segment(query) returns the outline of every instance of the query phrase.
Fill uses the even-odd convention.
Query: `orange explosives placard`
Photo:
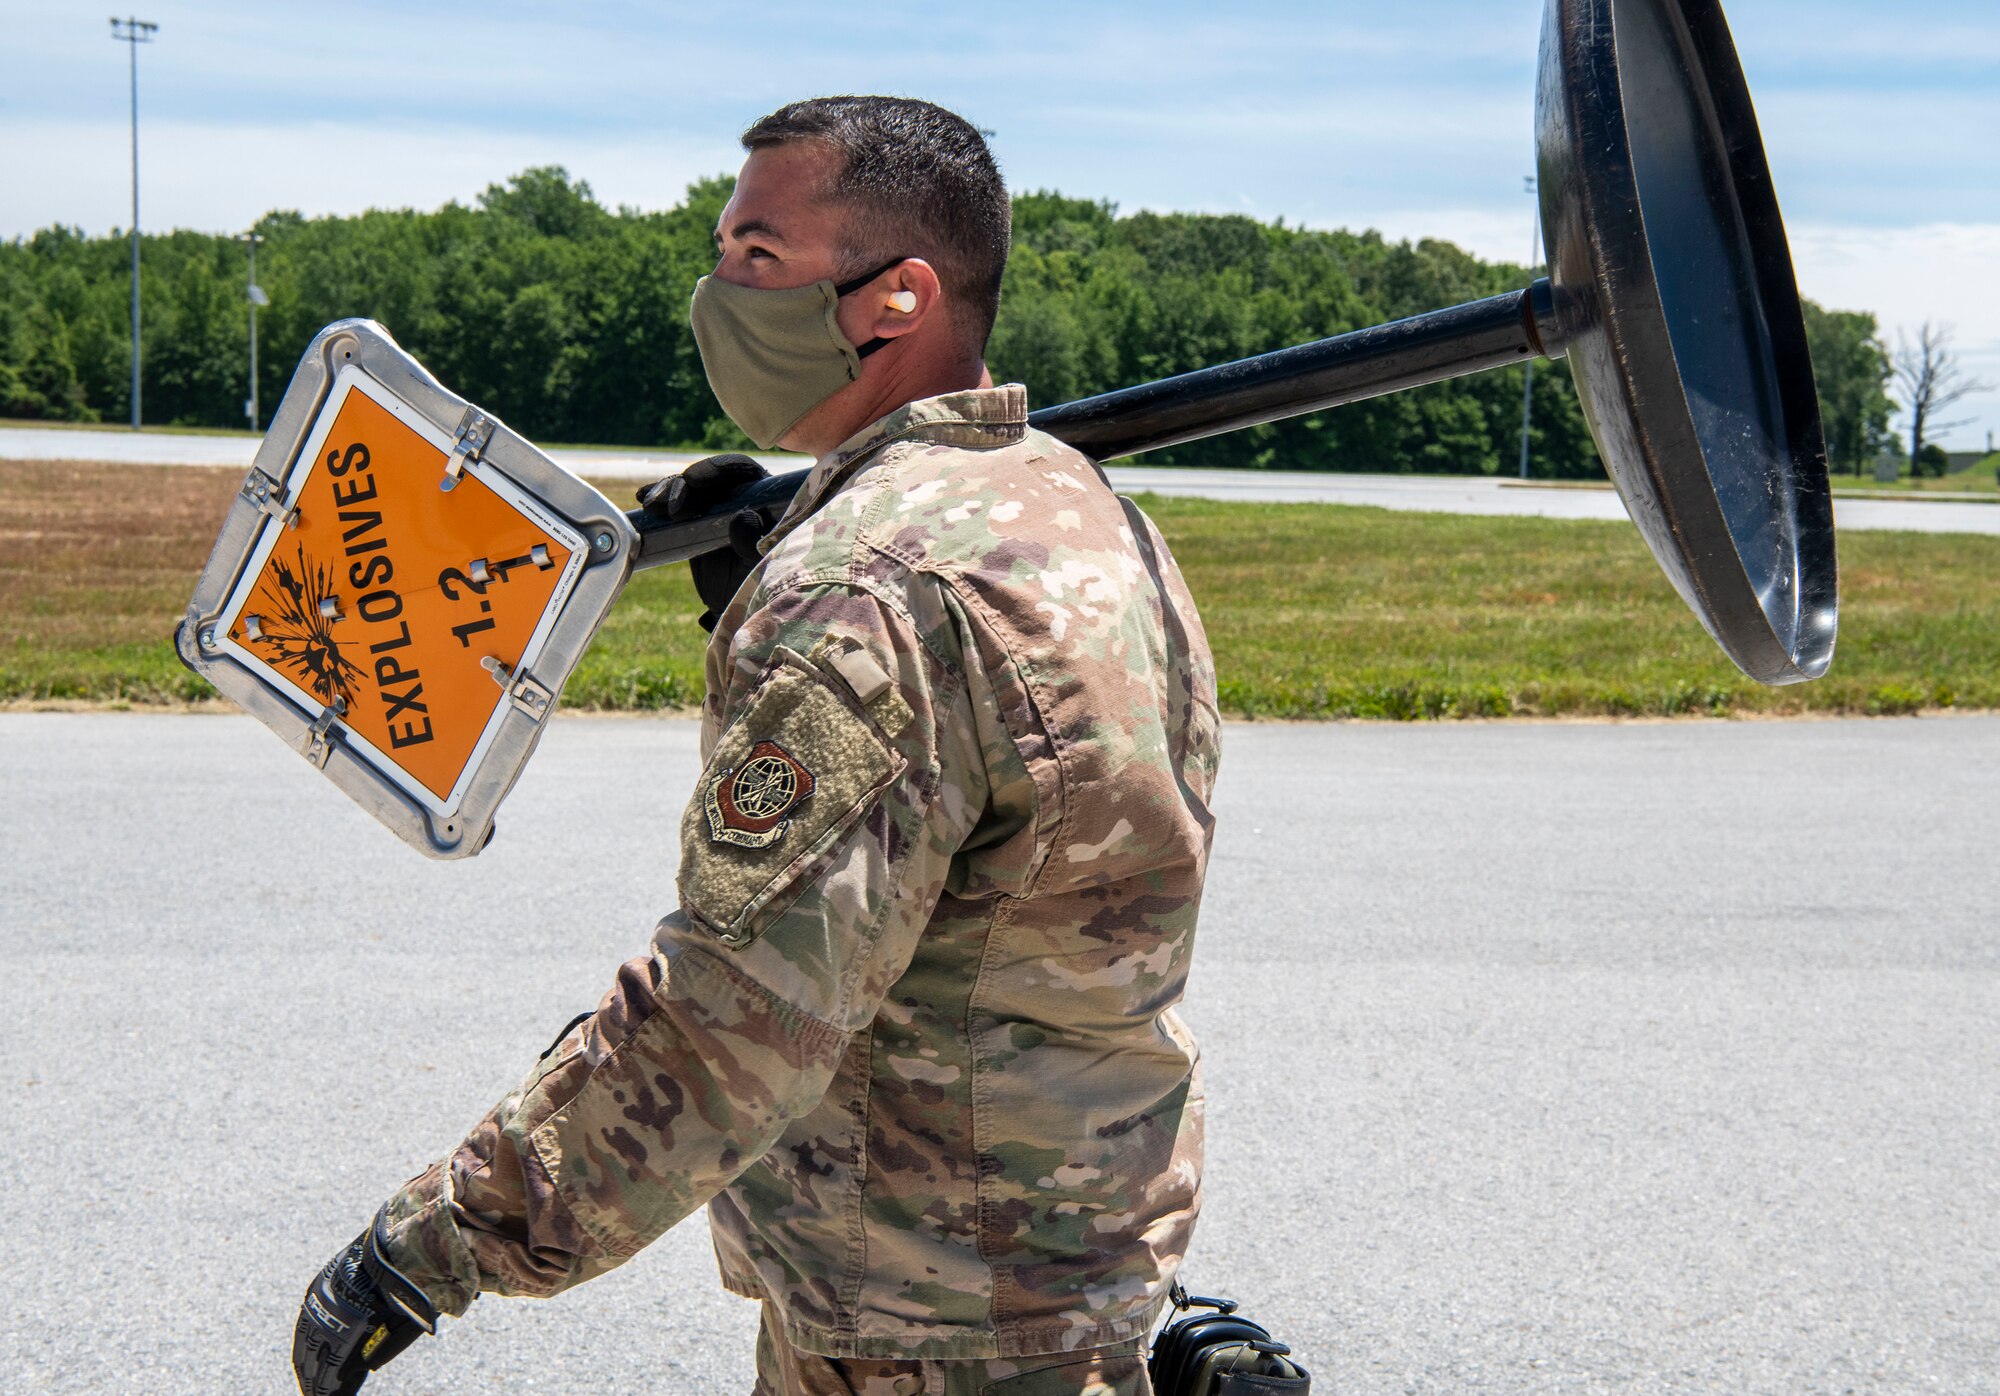
[[[497,660],[512,672],[530,658],[553,601],[566,591],[580,539],[496,476],[468,467],[450,492],[440,489],[449,453],[409,418],[373,396],[365,380],[346,377],[331,427],[319,432],[313,460],[294,496],[295,527],[273,523],[247,586],[238,585],[225,632],[239,654],[264,664],[312,706],[337,708],[344,729],[414,783],[410,792],[435,809],[447,809],[508,696],[482,661]]]

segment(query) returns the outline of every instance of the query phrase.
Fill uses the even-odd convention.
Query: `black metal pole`
[[[1520,479],[1527,480],[1530,475],[1530,457],[1532,422],[1532,389],[1534,374],[1534,362],[1531,358],[1524,366],[1524,380],[1522,422],[1520,434],[1518,475]],[[1536,203],[1534,216],[1530,259],[1528,265],[1531,270],[1542,262],[1543,256],[1539,202]],[[1531,196],[1537,195],[1537,181],[1535,176],[1528,176],[1524,179],[1525,191]]]
[[[1555,334],[1548,280],[1522,290],[1037,411],[1029,422],[1101,462],[1426,384],[1563,352]],[[685,560],[727,544],[729,518],[745,507],[779,514],[803,483],[806,471],[770,477],[714,515],[674,525],[638,509],[627,515],[642,537],[633,567],[644,568]]]
[[[260,292],[255,273],[255,249],[262,238],[252,230],[244,235],[248,248],[248,279],[246,294],[249,310],[249,395],[246,401],[246,410],[252,432],[259,428],[260,407],[257,362],[258,357],[257,330],[257,315]]]
[[[1037,411],[1030,423],[1102,462],[1526,360],[1541,351],[1531,290],[1498,296]]]
[[[131,369],[130,414],[132,430],[141,428],[141,333],[138,138],[136,82],[136,48],[139,43],[152,42],[151,35],[159,29],[157,24],[132,18],[122,21],[114,17],[110,21],[114,40],[128,42],[130,64],[131,182],[132,219],[131,224]]]
[[[130,64],[131,188],[131,296],[130,305],[131,351],[130,423],[133,430],[141,429],[141,283],[139,214],[138,135],[136,94],[136,51],[138,40],[136,35],[127,41]]]
[[[634,570],[684,561],[728,545],[730,520],[744,509],[760,509],[773,518],[783,513],[810,473],[805,469],[766,477],[714,513],[675,524],[641,509],[629,511],[627,517],[641,537],[633,558]]]

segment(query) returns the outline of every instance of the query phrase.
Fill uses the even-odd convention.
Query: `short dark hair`
[[[982,349],[996,317],[1011,231],[1011,209],[1001,174],[979,130],[952,112],[928,102],[887,96],[830,96],[791,103],[749,125],[740,139],[748,152],[799,141],[819,141],[838,152],[844,162],[825,194],[848,208],[850,216],[842,250],[842,276],[859,275],[894,255],[921,257],[932,264],[949,296],[962,311],[961,323]]]

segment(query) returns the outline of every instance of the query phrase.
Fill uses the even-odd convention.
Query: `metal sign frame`
[[[433,858],[470,857],[490,838],[495,812],[532,754],[564,684],[624,586],[639,539],[621,509],[495,419],[443,387],[373,321],[349,320],[326,327],[309,346],[216,542],[175,638],[181,660],[281,736],[404,840]],[[436,452],[441,509],[468,477],[548,537],[547,553],[564,552],[527,640],[515,653],[478,657],[493,681],[492,706],[448,790],[434,789],[352,724],[343,699],[313,692],[245,641],[246,609],[273,553],[291,531],[335,424],[358,393]]]

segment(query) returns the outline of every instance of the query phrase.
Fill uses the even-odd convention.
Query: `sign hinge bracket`
[[[549,689],[531,676],[511,669],[502,660],[489,656],[481,659],[481,664],[494,678],[513,705],[537,721],[546,716],[552,707],[553,695]]]
[[[480,461],[497,425],[495,420],[475,408],[468,407],[461,416],[454,433],[454,442],[448,454],[440,489],[447,492],[456,488],[465,464]]]
[[[280,484],[262,471],[252,468],[240,489],[241,495],[255,505],[260,511],[277,520],[286,528],[295,528],[299,520],[299,509],[284,504],[284,493]]]
[[[323,770],[328,762],[332,746],[337,736],[331,730],[347,708],[346,699],[336,696],[333,703],[323,709],[310,728],[300,748],[308,761]]]

